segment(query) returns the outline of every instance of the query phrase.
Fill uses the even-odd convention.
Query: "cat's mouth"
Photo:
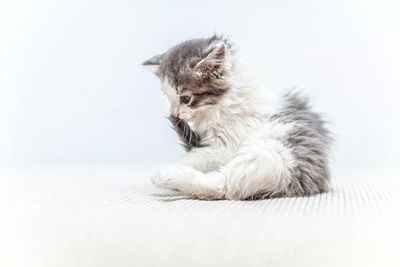
[[[189,122],[190,118],[183,116],[182,116],[179,114],[175,114],[171,113],[170,116],[172,118],[175,120],[180,121]]]
[[[195,117],[195,113],[192,111],[182,111],[184,112],[172,113],[171,112],[171,116],[178,119],[182,120],[186,122],[188,122],[192,121]]]

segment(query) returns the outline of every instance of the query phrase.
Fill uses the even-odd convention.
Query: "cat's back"
[[[309,98],[302,93],[297,91],[292,91],[283,95],[280,107],[276,112],[269,117],[269,122],[279,123],[285,125],[290,125],[284,135],[280,136],[281,141],[291,152],[295,160],[295,164],[291,171],[293,179],[288,194],[293,196],[300,195],[309,195],[327,191],[330,176],[329,169],[329,154],[332,142],[332,134],[328,129],[326,123],[321,114],[314,111],[311,106]]]
[[[291,91],[286,93],[281,96],[280,106],[278,107],[276,111],[270,118],[270,120],[277,120],[282,123],[295,125],[294,130],[300,131],[304,131],[303,135],[304,134],[310,134],[311,136],[327,143],[331,143],[332,140],[330,131],[327,129],[326,122],[322,116],[322,115],[313,110],[309,98],[306,94],[299,91]]]

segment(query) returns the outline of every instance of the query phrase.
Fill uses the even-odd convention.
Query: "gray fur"
[[[146,66],[151,65],[159,65],[160,63],[160,59],[164,56],[162,55],[157,55],[143,62],[142,65]]]
[[[191,129],[187,122],[178,118],[171,116],[167,119],[169,119],[174,129],[178,135],[181,141],[181,143],[185,150],[188,151],[195,147],[201,147],[205,145],[201,143],[201,139],[198,133],[197,133]]]
[[[199,62],[211,55],[223,62],[225,55],[225,48],[231,48],[231,45],[225,37],[215,35],[211,37],[203,39],[194,39],[183,42],[171,48],[164,53],[143,62],[143,65],[159,65],[156,74],[161,80],[168,81],[171,86],[174,87],[178,94],[184,93],[190,91],[193,96],[191,107],[195,108],[204,105],[212,105],[218,102],[218,101],[229,88],[223,78],[224,70],[221,65],[216,64],[216,60],[211,64],[207,64],[207,61],[199,65]]]
[[[228,88],[223,78],[224,70],[222,64],[218,65],[218,61],[223,62],[226,48],[232,48],[226,37],[215,35],[209,38],[188,40],[173,47],[164,53],[153,57],[141,63],[146,66],[157,66],[155,73],[162,80],[167,80],[175,89],[178,95],[190,91],[192,96],[192,100],[189,105],[192,108],[197,108],[206,105],[215,105],[224,94]],[[194,147],[200,147],[200,137],[196,132],[192,131],[190,127],[186,122],[171,116],[169,118],[186,151],[190,151]],[[206,59],[212,56],[213,61],[210,64]],[[202,60],[203,64],[199,64]]]
[[[292,180],[287,190],[283,195],[288,196],[301,196],[310,195],[327,191],[330,177],[329,166],[329,155],[330,146],[333,140],[330,131],[325,127],[325,123],[317,113],[311,111],[308,98],[301,95],[297,92],[292,92],[284,95],[285,102],[281,110],[269,118],[272,121],[277,120],[283,123],[289,123],[294,124],[293,129],[281,140],[283,144],[291,149],[296,162],[295,166],[290,169]]]
[[[193,79],[193,69],[201,60],[205,58],[211,53],[218,43],[223,43],[230,47],[229,42],[221,36],[215,35],[209,38],[194,39],[185,41],[169,49],[162,57],[160,61],[160,69],[159,71],[162,78],[167,79],[173,84],[171,85],[178,87],[188,83],[189,80]],[[202,77],[208,79],[211,77]]]
[[[295,164],[290,168],[291,176],[291,181],[288,187],[282,192],[273,195],[269,192],[261,192],[250,198],[260,198],[284,196],[306,196],[327,191],[330,177],[329,168],[329,151],[332,141],[331,133],[327,129],[324,122],[319,115],[311,110],[308,99],[296,92],[292,92],[283,95],[284,103],[281,109],[267,118],[268,123],[278,122],[293,125],[292,129],[284,136],[279,139],[283,145],[290,149],[295,160]],[[166,80],[175,88],[178,95],[190,90],[193,99],[188,106],[195,108],[201,105],[211,105],[216,104],[229,88],[224,70],[218,62],[224,60],[226,48],[231,49],[231,45],[226,38],[214,35],[210,38],[204,39],[195,39],[186,41],[173,47],[163,54],[154,57],[144,62],[143,65],[154,65],[158,66],[156,73],[161,80]],[[169,119],[180,138],[186,151],[189,151],[195,147],[202,147],[201,138],[198,133],[194,132],[185,121],[171,116]]]

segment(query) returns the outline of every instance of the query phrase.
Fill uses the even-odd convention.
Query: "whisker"
[[[185,120],[171,116],[170,115],[168,119],[169,119],[171,123],[171,125],[179,136],[180,140],[186,151],[190,151],[193,147],[200,147],[200,136],[196,132],[191,129],[189,125]]]

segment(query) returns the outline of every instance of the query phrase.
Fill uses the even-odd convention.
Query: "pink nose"
[[[179,118],[179,112],[177,111],[173,111],[171,114],[173,117],[178,118]]]
[[[176,105],[170,107],[170,112],[173,117],[178,118],[179,118],[180,113],[179,111],[180,107],[178,106],[174,106]]]

